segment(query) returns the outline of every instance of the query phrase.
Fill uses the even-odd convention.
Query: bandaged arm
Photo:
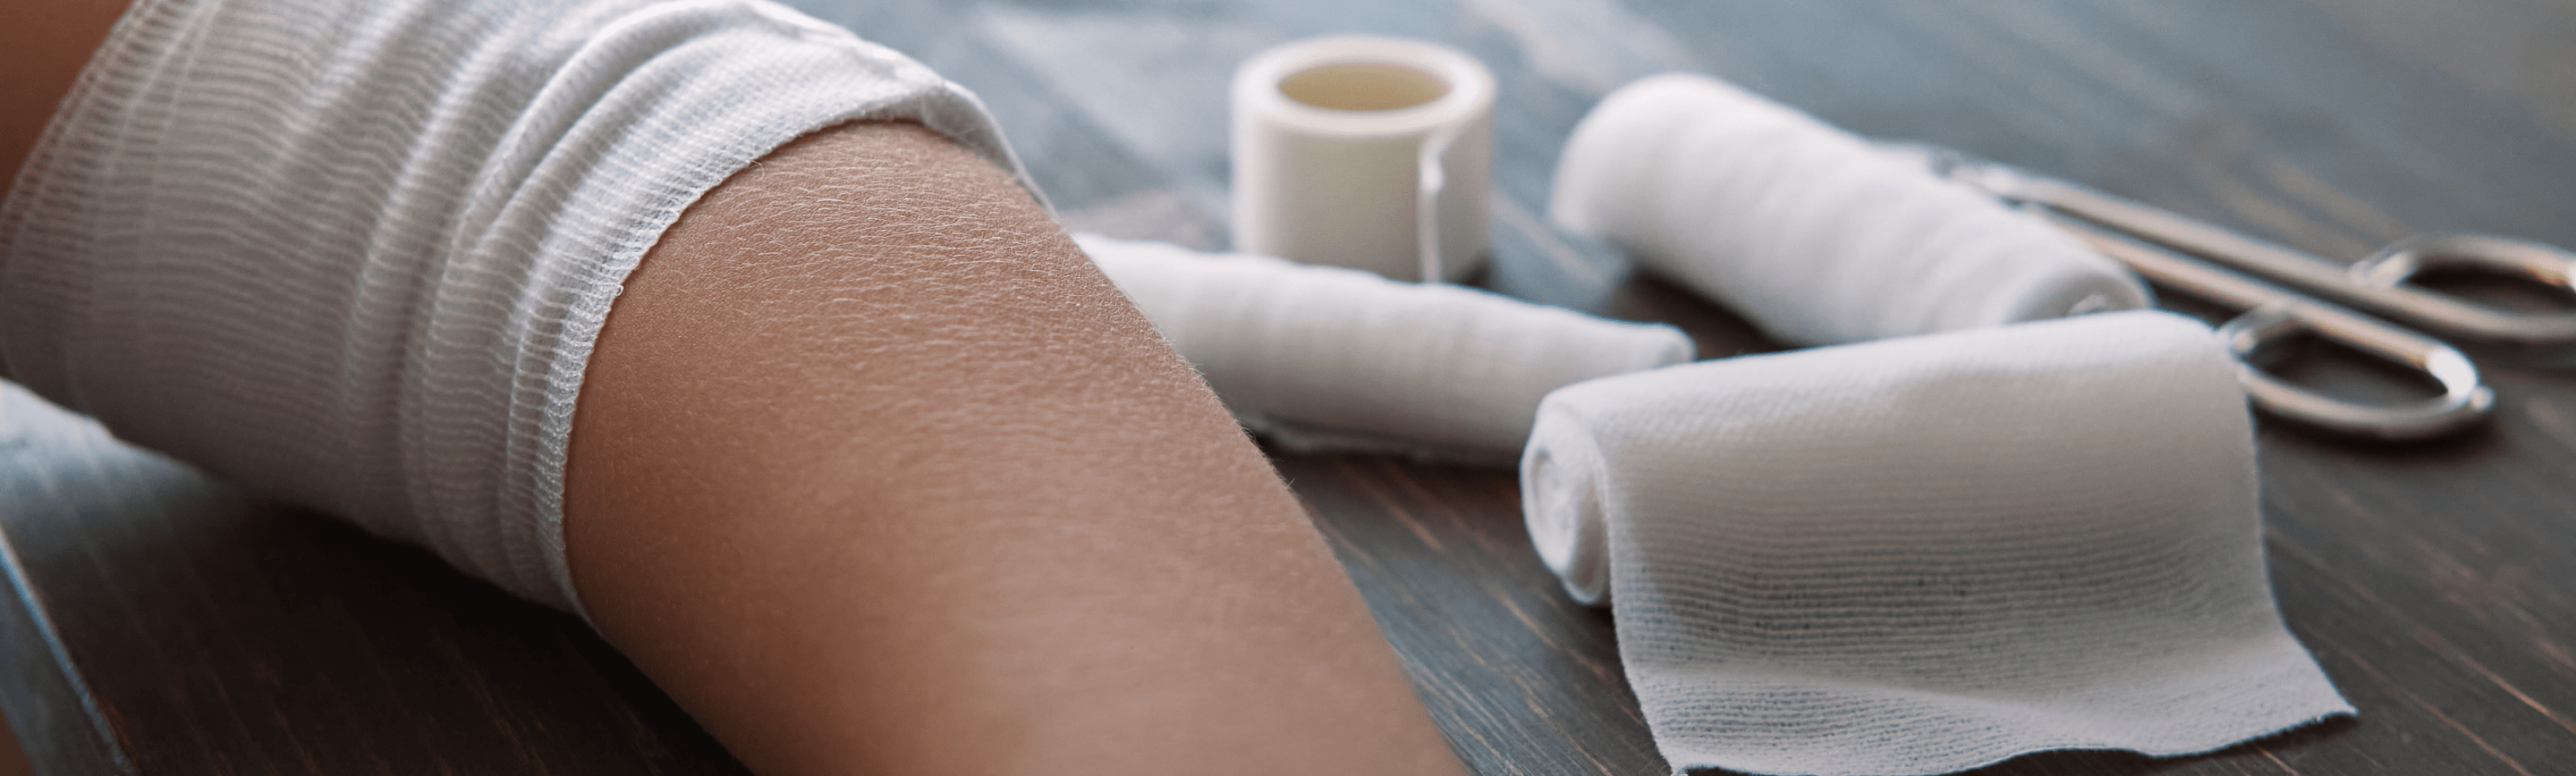
[[[811,127],[764,125],[751,157],[686,166],[666,231],[645,220],[640,269],[625,275],[613,249],[579,265],[625,296],[486,295],[455,314],[510,321],[522,303],[557,313],[592,298],[608,319],[596,339],[543,330],[543,344],[579,348],[567,384],[559,351],[493,361],[508,342],[429,338],[403,369],[367,359],[370,314],[414,322],[477,253],[431,245],[447,272],[418,279],[364,260],[346,286],[322,281],[349,259],[419,246],[362,238],[363,253],[246,251],[225,265],[226,240],[342,240],[345,223],[235,224],[117,218],[157,203],[18,184],[8,208],[6,355],[12,376],[212,470],[434,548],[468,570],[535,599],[575,607],[758,772],[1453,773],[1457,770],[1362,607],[1288,494],[1214,400],[1016,186],[994,137],[920,102],[886,114],[930,123],[842,123],[770,152]],[[545,202],[547,177],[622,163],[615,153],[548,168],[555,144],[501,144],[461,164],[521,188],[475,189],[456,207],[532,208],[489,237],[545,242],[582,231]],[[138,174],[179,186],[225,178],[190,162],[254,163],[235,152],[128,157],[102,168],[59,146],[37,148],[28,165],[81,187],[131,185]],[[293,165],[315,153],[384,151],[325,131],[228,139],[281,154],[285,180],[231,191],[253,212],[347,167]],[[549,30],[533,23],[444,38],[399,24],[473,23],[496,5],[596,13],[639,4],[473,4],[341,32],[440,45]],[[471,460],[406,457],[419,432],[469,434],[497,423],[499,440],[563,440],[559,472],[511,442]],[[142,248],[215,248],[207,262],[164,262],[116,241],[161,228],[212,228],[223,241],[143,243]],[[354,324],[322,328],[318,350],[313,331],[261,331],[262,315],[295,315],[315,299],[341,299]],[[206,307],[165,303],[211,266],[254,295]],[[141,88],[116,116],[185,120],[186,91],[154,100]],[[746,3],[657,5],[613,30],[653,34],[658,13],[743,12]],[[447,380],[430,405],[369,405],[364,397],[418,389]],[[667,102],[649,90],[580,114],[620,129],[616,106]],[[595,36],[502,44],[611,54]],[[641,83],[632,73],[575,69],[612,95]],[[485,130],[526,116],[478,108],[458,115]],[[500,374],[500,403],[452,381]],[[185,7],[220,15],[251,3],[147,4],[137,12]],[[359,131],[406,118],[394,111],[360,113]],[[701,197],[684,182],[692,175],[726,183]],[[788,32],[838,38],[786,17]],[[421,85],[357,79],[360,89]],[[530,495],[557,474],[553,500]],[[392,72],[434,76],[396,58]],[[102,58],[133,54],[112,39]],[[519,288],[561,288],[555,276]]]

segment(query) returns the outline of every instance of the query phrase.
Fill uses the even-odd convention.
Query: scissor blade
[[[2428,365],[2428,353],[2449,348],[2436,339],[2297,294],[2246,275],[2149,246],[2067,216],[2050,213],[2044,217],[2158,285],[2240,311],[2268,307],[2285,308],[2326,336],[2369,350],[2377,351],[2420,369]]]
[[[2218,330],[2238,363],[2238,378],[2252,404],[2267,412],[2340,433],[2386,440],[2416,440],[2441,436],[2473,426],[2491,413],[2496,399],[2468,358],[2452,347],[2431,337],[2295,293],[2239,272],[2178,252],[2185,247],[2146,239],[2138,231],[2184,235],[2178,242],[2246,254],[2249,248],[2289,252],[2161,211],[1998,165],[1965,163],[1935,156],[1934,168],[1951,178],[2003,200],[2033,205],[2041,216],[2163,288],[2246,312]],[[2444,387],[2442,396],[2390,405],[2362,404],[2315,392],[2272,376],[2254,364],[2258,351],[2301,330],[2426,374]],[[2295,254],[2290,260],[2323,264],[2322,260]]]
[[[2494,309],[2404,283],[2404,278],[2371,277],[2367,272],[2140,203],[1995,163],[1958,161],[1955,157],[1934,165],[1942,174],[2000,199],[2034,205],[2137,239],[2176,250],[2389,316],[2447,333],[2481,340],[2548,344],[2576,340],[2576,315],[2519,313]]]

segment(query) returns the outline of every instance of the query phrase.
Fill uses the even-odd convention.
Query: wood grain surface
[[[2415,230],[2474,230],[2576,246],[2576,4],[2530,0],[2253,0],[2150,3],[1617,0],[1078,0],[796,0],[790,4],[918,57],[983,96],[1070,227],[1213,248],[1226,246],[1226,82],[1235,61],[1268,45],[1313,34],[1362,31],[1442,40],[1480,56],[1500,77],[1491,288],[1539,301],[1684,326],[1710,358],[1775,349],[1734,315],[1630,268],[1614,248],[1551,228],[1541,214],[1559,143],[1597,97],[1628,79],[1670,69],[1714,73],[1872,137],[1926,141],[2033,168],[2345,261]],[[0,701],[42,774],[348,773],[741,773],[740,766],[582,624],[454,574],[428,555],[244,493],[128,446],[11,388],[0,396],[0,519],[12,592],[0,616]],[[2360,446],[2274,422],[2259,427],[2267,551],[2283,614],[2361,715],[2197,757],[2162,760],[2112,752],[2044,752],[1987,769],[1994,774],[2576,774],[2576,377],[2570,352],[2479,349],[2502,404],[2493,426],[2450,442]],[[1461,755],[1478,774],[1664,773],[1625,683],[1606,614],[1570,603],[1527,547],[1510,470],[1432,466],[1379,456],[1274,456],[1342,557]],[[2320,351],[2282,369],[2331,390],[2370,393],[2383,377]]]

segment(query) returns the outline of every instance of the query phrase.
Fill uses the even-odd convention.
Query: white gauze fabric
[[[1018,167],[975,98],[897,53],[763,0],[141,0],[115,27],[0,206],[0,362],[9,376],[52,400],[96,417],[117,433],[263,491],[352,519],[377,533],[425,545],[468,571],[531,599],[578,611],[562,553],[558,513],[566,438],[585,361],[619,284],[666,227],[703,192],[774,147],[824,126],[867,117],[913,118],[1014,172]]]
[[[2045,222],[1931,174],[1917,161],[1884,150],[1800,112],[1704,75],[1666,74],[1640,80],[1609,95],[1577,126],[1562,154],[1552,189],[1551,218],[1568,229],[1603,235],[1629,250],[1642,266],[1730,306],[1782,342],[1802,346],[1835,344],[2148,306],[2148,291],[2130,272]]]
[[[2207,326],[2165,313],[2142,310],[1696,364],[1575,384],[1545,399],[1522,468],[1523,504],[1535,545],[1577,598],[1611,605],[1622,660],[1659,748],[1676,771],[1704,766],[1764,774],[1928,774],[1960,771],[2035,750],[2113,748],[2164,756],[2203,752],[2352,710],[2281,623],[2266,579],[2250,424],[2231,361]]]
[[[1694,351],[1686,335],[1670,326],[1618,322],[1453,285],[1398,282],[1365,271],[1293,263],[1263,255],[1202,253],[1170,244],[1076,234],[1075,240],[1201,374],[1245,426],[1292,450],[1398,452],[1440,460],[1507,463],[1521,451],[1541,397],[1568,383],[1688,361]]]

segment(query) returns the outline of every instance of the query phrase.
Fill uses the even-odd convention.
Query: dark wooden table
[[[1365,31],[1439,39],[1477,53],[1501,77],[1492,288],[1535,300],[1684,325],[1713,357],[1771,348],[1726,312],[1630,270],[1615,250],[1553,231],[1539,215],[1560,140],[1600,93],[1632,77],[1674,68],[1716,73],[1870,136],[1926,140],[2062,176],[2347,260],[2412,230],[2476,230],[2576,246],[2576,4],[2530,0],[2211,0],[2161,3],[1620,0],[1083,0],[1059,5],[988,0],[801,0],[807,11],[913,54],[983,95],[1071,226],[1214,248],[1226,245],[1225,83],[1233,63],[1261,47],[1314,33]],[[630,666],[577,623],[454,574],[426,554],[219,485],[12,394],[0,406],[0,513],[13,596],[0,604],[0,701],[44,773],[733,773],[741,768]],[[2504,404],[2493,427],[2452,442],[2411,446],[2355,446],[2271,422],[2260,427],[2268,556],[2282,611],[2361,715],[2200,757],[2161,761],[2120,753],[2046,753],[2005,762],[1992,773],[2576,774],[2576,380],[2563,353],[2486,351],[2480,357]],[[1478,773],[1654,774],[1664,770],[1624,686],[1607,616],[1566,602],[1521,535],[1512,473],[1353,455],[1276,458],[1346,562],[1457,749]],[[2324,353],[2283,368],[2338,390],[2366,391],[2370,375]]]

